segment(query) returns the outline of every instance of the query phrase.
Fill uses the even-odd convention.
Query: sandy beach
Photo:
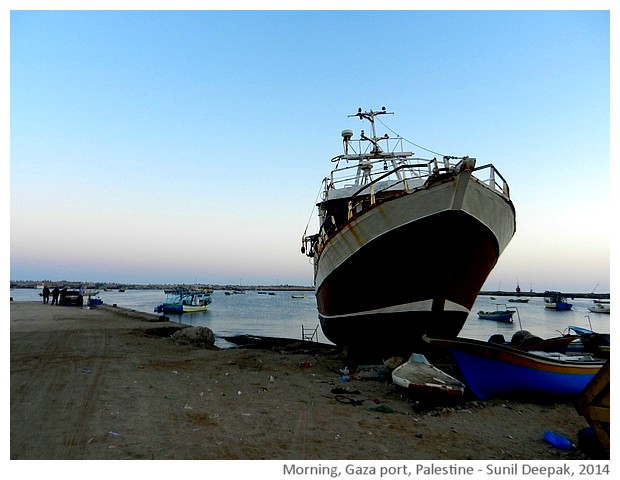
[[[339,371],[345,362],[338,351],[327,347],[309,348],[300,345],[277,348],[243,348],[220,350],[178,344],[168,337],[178,325],[146,314],[141,318],[117,314],[112,308],[56,307],[37,302],[10,302],[10,459],[53,459],[102,460],[107,459],[346,460],[575,460],[587,458],[581,450],[560,450],[542,441],[545,429],[564,434],[576,444],[578,431],[588,425],[570,403],[524,403],[503,400],[481,401],[468,400],[456,406],[421,410],[392,384],[373,379],[357,379],[354,374],[348,383],[341,382]]]

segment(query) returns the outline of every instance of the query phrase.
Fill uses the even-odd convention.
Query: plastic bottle
[[[561,434],[554,432],[548,431],[544,431],[543,437],[546,442],[559,449],[566,450],[570,450],[576,447],[568,438]]]

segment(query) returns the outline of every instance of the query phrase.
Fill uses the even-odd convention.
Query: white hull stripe
[[[324,319],[332,319],[372,315],[397,313],[418,312],[430,312],[433,302],[430,298],[426,300],[420,301],[385,307],[383,308],[345,314],[328,316],[319,313],[320,317]],[[469,309],[466,308],[459,304],[446,300],[443,310],[446,311],[462,312],[469,313]]]

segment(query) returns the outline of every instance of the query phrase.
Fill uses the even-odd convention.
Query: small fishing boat
[[[590,312],[597,313],[610,314],[610,305],[609,301],[605,301],[595,300],[594,299],[593,304],[593,305],[587,307]]]
[[[304,295],[294,294],[293,295],[292,293],[291,298],[302,299],[304,298]]]
[[[395,368],[392,373],[392,380],[394,385],[407,389],[411,393],[444,397],[459,397],[463,395],[465,384],[434,366],[430,364],[425,356],[417,353],[413,353],[408,361]]]
[[[569,356],[558,353],[525,351],[502,345],[464,338],[443,339],[424,337],[430,344],[445,348],[450,352],[460,371],[468,388],[480,399],[486,399],[494,397],[526,397],[536,399],[552,397],[565,398],[573,398],[580,394],[605,363],[605,359],[596,359],[589,355],[579,356]]]
[[[506,323],[513,323],[513,316],[516,312],[516,309],[502,305],[498,304],[495,311],[481,311],[483,310],[477,312],[478,318],[482,319],[493,320]]]
[[[566,330],[565,335],[576,335],[579,339],[570,344],[570,352],[586,353],[590,353],[600,357],[609,358],[610,352],[610,334],[594,332],[593,330],[575,326],[569,326]]]
[[[560,311],[566,311],[572,309],[572,304],[567,302],[565,297],[562,293],[555,291],[545,291],[544,296],[545,308],[552,309]]]
[[[167,301],[154,308],[155,312],[161,313],[176,314],[207,311],[209,306],[212,302],[211,292],[199,290],[178,289],[167,292]]]
[[[488,341],[492,343],[507,346],[521,350],[532,351],[552,352],[565,353],[570,349],[572,344],[580,339],[580,335],[567,333],[560,336],[544,339],[534,335],[530,332],[526,330],[518,330],[512,336],[511,341],[506,341],[502,334],[495,334],[490,337]]]
[[[512,303],[528,303],[530,299],[531,298],[512,298],[508,300],[508,301]]]

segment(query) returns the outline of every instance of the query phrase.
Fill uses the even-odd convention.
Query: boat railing
[[[402,156],[394,154],[373,160],[365,159],[356,164],[332,170],[330,176],[325,178],[323,191],[327,194],[331,189],[361,187],[361,191],[368,189],[379,181],[390,177],[395,176],[392,188],[402,182],[403,189],[407,189],[409,180],[417,180],[416,185],[433,174],[433,162],[425,159],[411,158],[407,159],[408,152],[403,152]],[[375,165],[379,165],[380,169],[377,173],[373,173],[372,169]],[[388,167],[388,161],[393,164],[395,162],[401,165]],[[361,176],[360,174],[360,169],[364,169],[368,174]],[[409,163],[414,160],[418,163]]]
[[[510,191],[508,183],[501,174],[495,167],[493,164],[486,164],[473,169],[474,177],[487,186],[509,199],[510,197]],[[489,174],[487,178],[481,178],[485,172]]]
[[[309,256],[321,248],[322,244],[341,227],[335,218],[345,218],[349,220],[369,206],[374,206],[378,194],[391,191],[408,193],[424,185],[427,180],[433,177],[439,178],[443,174],[450,174],[460,170],[472,169],[472,178],[509,199],[510,195],[508,183],[492,163],[471,169],[469,157],[463,157],[456,165],[449,162],[455,157],[444,157],[441,162],[436,159],[407,158],[405,151],[401,157],[398,153],[388,153],[382,158],[371,160],[366,157],[357,164],[335,169],[323,181],[323,201],[329,201],[338,189],[346,189],[346,195],[340,198],[347,200],[347,204],[338,206],[327,215],[320,226],[318,234],[305,238],[303,243],[309,246],[304,249]],[[371,174],[372,165],[381,164],[384,171]],[[400,165],[386,169],[388,160],[394,165],[396,158]],[[361,168],[366,168],[367,176],[362,179],[359,174]]]
[[[378,191],[395,190],[402,190],[408,192],[419,187],[430,177],[459,170],[459,164],[451,166],[450,157],[445,157],[442,163],[435,159],[430,160],[418,158],[402,160],[400,165],[394,168],[388,169],[386,160],[382,159],[373,161],[365,160],[362,165],[349,166],[333,170],[330,175],[323,180],[323,200],[327,200],[330,193],[335,190],[345,188],[351,189],[359,187],[355,192],[346,196],[353,197],[360,195],[375,195]],[[510,191],[508,183],[492,163],[473,168],[474,177],[483,184],[510,199]],[[373,165],[383,163],[383,171],[374,174],[374,179],[370,172]],[[359,172],[359,168],[364,168],[369,172],[362,182]],[[379,189],[378,183],[387,180]]]

